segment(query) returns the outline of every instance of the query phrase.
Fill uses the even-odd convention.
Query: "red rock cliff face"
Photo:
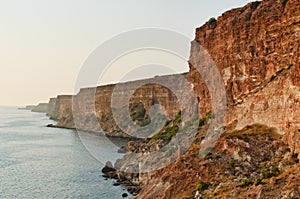
[[[242,8],[235,9],[224,13],[216,22],[209,22],[196,30],[196,36],[195,41],[199,42],[209,53],[221,72],[229,95],[230,103],[233,103],[247,93],[257,86],[265,79],[269,78],[281,69],[292,65],[294,72],[293,83],[299,86],[299,78],[296,74],[299,70],[299,38],[300,34],[299,23],[299,1],[289,0],[284,8],[279,0],[270,0],[261,2],[253,2]],[[191,59],[198,55],[192,48]]]
[[[282,165],[286,165],[283,161],[289,161],[293,158],[299,157],[300,151],[300,65],[299,61],[300,53],[300,0],[288,0],[285,4],[278,0],[267,0],[260,2],[250,3],[242,8],[234,9],[226,12],[216,20],[211,20],[201,27],[196,29],[195,39],[192,43],[190,59],[190,71],[188,77],[192,84],[199,100],[199,111],[204,115],[213,109],[211,101],[212,97],[208,88],[215,83],[216,79],[205,80],[212,64],[205,58],[203,48],[211,56],[223,79],[227,102],[227,112],[224,125],[226,130],[231,129],[241,129],[254,128],[245,126],[259,123],[273,128],[284,137],[271,144],[274,149],[273,153],[270,149],[262,150],[266,143],[262,143],[259,148],[256,142],[264,141],[260,133],[255,140],[247,141],[250,145],[246,147],[250,151],[257,154],[248,160],[238,161],[237,169],[242,168],[243,163],[252,165],[261,158],[264,151],[270,153],[265,157],[274,158],[285,145],[288,149],[278,162]],[[244,187],[236,183],[243,179],[248,179],[256,170],[246,169],[248,178],[235,173],[231,176],[224,176],[225,167],[221,169],[218,158],[223,157],[235,159],[235,154],[243,154],[238,151],[242,148],[229,149],[227,142],[233,142],[226,137],[226,133],[218,142],[210,155],[219,157],[215,159],[208,156],[204,159],[198,159],[197,152],[194,148],[200,148],[200,141],[191,147],[190,151],[180,158],[173,164],[154,174],[147,174],[140,176],[141,183],[144,187],[136,198],[185,198],[193,198],[198,184],[203,181],[209,182],[208,192],[203,191],[203,198],[299,198],[299,192],[299,166],[299,162],[287,167],[283,166],[280,175],[269,180],[264,181],[263,185],[255,185],[251,184]],[[223,147],[224,152],[233,154],[218,154],[218,147]],[[216,169],[220,169],[222,177],[218,178]],[[217,98],[222,101],[223,94],[217,93]],[[223,160],[222,164],[228,165],[228,161]],[[235,142],[241,142],[240,138],[235,138]],[[268,164],[274,164],[273,160],[269,160]]]
[[[296,0],[288,0],[285,6],[278,0],[265,0],[267,1],[249,3],[246,7],[231,10],[218,17],[217,21],[211,20],[201,27],[196,29],[196,33],[195,40],[192,44],[190,62],[190,77],[195,85],[195,90],[200,100],[198,108],[204,112],[211,110],[210,96],[206,87],[203,83],[202,78],[193,63],[198,63],[202,53],[199,49],[199,44],[206,50],[213,60],[218,68],[223,79],[227,96],[227,102],[229,106],[226,118],[226,125],[234,123],[239,130],[247,125],[255,123],[260,123],[271,126],[276,127],[279,132],[286,135],[286,138],[290,144],[295,143],[299,137],[300,121],[300,91],[299,87],[300,73],[300,66],[299,62],[300,52],[300,2]]]

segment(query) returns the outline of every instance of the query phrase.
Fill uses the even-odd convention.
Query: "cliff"
[[[56,120],[58,123],[52,126],[66,128],[76,128],[83,131],[100,132],[104,133],[109,136],[120,137],[133,137],[131,136],[143,137],[143,132],[147,138],[148,128],[141,128],[149,123],[152,117],[162,115],[166,116],[165,120],[173,119],[184,105],[189,99],[184,94],[192,91],[192,86],[187,82],[185,76],[188,74],[179,74],[177,75],[158,76],[150,79],[121,83],[117,85],[106,85],[93,88],[84,88],[79,91],[77,95],[71,96],[60,96],[50,99],[47,113],[51,119]],[[151,110],[155,104],[161,107],[160,111]],[[176,92],[181,94],[181,99],[177,99]],[[136,124],[139,128],[132,130]],[[132,116],[134,112],[136,116]],[[118,120],[116,124],[115,118]],[[154,111],[153,115],[150,114]]]
[[[165,109],[166,113],[170,118],[174,117],[175,113],[179,111],[178,103],[175,96],[165,87],[154,82],[161,81],[170,84],[177,85],[175,80],[176,76],[163,76],[155,79],[151,79],[118,84],[117,89],[115,85],[100,86],[96,88],[91,88],[81,89],[79,93],[74,98],[74,116],[76,123],[78,129],[89,131],[101,131],[110,136],[127,137],[128,133],[132,134],[128,128],[132,126],[127,123],[134,118],[128,118],[130,106],[139,103],[143,104],[142,109],[145,109],[145,114],[142,119],[149,116],[150,107],[156,103],[161,104]],[[117,119],[118,125],[114,119]],[[113,95],[115,100],[113,101]],[[153,82],[152,84],[148,82]]]
[[[55,98],[51,98],[49,101],[48,109],[47,109],[46,113],[50,118],[51,119],[57,121],[57,124],[55,125],[50,125],[52,126],[64,128],[71,128],[71,129],[75,128],[74,119],[73,121],[72,106],[73,96],[71,95],[59,95]]]
[[[138,192],[137,198],[193,198],[198,190],[198,198],[300,198],[299,156],[300,152],[300,83],[299,45],[300,41],[300,2],[295,0],[280,1],[276,0],[264,0],[266,1],[249,3],[245,7],[234,9],[224,13],[217,20],[211,19],[201,27],[196,29],[195,39],[192,43],[189,63],[190,69],[187,77],[192,84],[198,100],[198,108],[202,118],[199,123],[199,131],[194,142],[189,148],[187,152],[167,167],[153,172],[131,175],[125,172],[136,171],[136,167],[141,168],[139,163],[149,157],[145,154],[162,148],[161,144],[169,144],[163,140],[170,134],[172,128],[167,127],[159,135],[145,140],[141,143],[130,143],[128,147],[132,151],[116,162],[115,169],[122,171],[118,173],[117,179],[127,184],[132,192]],[[216,142],[204,157],[198,155],[206,141],[205,137],[210,125],[216,118],[205,117],[213,110],[213,99],[219,104],[226,101],[227,111],[221,129],[221,135]],[[218,79],[213,77],[207,80],[212,70],[212,64],[215,64],[222,77],[226,94],[224,101],[222,92],[217,91],[213,97],[211,93],[217,84]],[[164,159],[152,157],[153,161],[159,162],[172,160],[176,154],[164,153]],[[137,160],[132,159],[132,152],[137,154]],[[214,63],[207,59],[206,53],[210,55]],[[218,106],[214,115],[218,119]],[[172,140],[178,136],[173,134]]]
[[[46,115],[50,117],[51,119],[54,118],[55,113],[56,99],[57,98],[50,98],[49,102],[48,103],[47,112],[46,110]]]
[[[129,142],[128,153],[114,164],[116,170],[108,175],[127,185],[131,192],[140,194],[136,198],[193,198],[197,190],[201,198],[299,198],[300,168],[299,162],[300,146],[300,66],[299,62],[300,26],[300,2],[296,0],[265,0],[263,1],[250,3],[243,7],[226,12],[216,20],[212,19],[196,30],[195,39],[192,43],[189,62],[190,70],[184,77],[190,82],[189,87],[184,87],[184,82],[178,81],[179,74],[154,78],[149,81],[144,80],[112,85],[81,89],[77,95],[65,98],[57,97],[54,111],[48,115],[59,122],[56,126],[74,128],[89,131],[104,131],[107,135],[126,137],[138,134],[148,138],[140,142]],[[130,121],[142,127],[150,123],[151,106],[158,104],[164,107],[168,119],[161,131],[154,135],[147,134],[147,130],[137,132],[126,122]],[[181,152],[182,148],[176,146],[163,152],[163,157],[156,157],[147,155],[159,150],[170,143],[181,138],[177,133],[180,126],[184,129],[187,140],[181,140],[181,144],[189,148],[183,155]],[[205,137],[211,123],[217,122],[221,128],[213,130],[219,133],[215,144],[201,157],[199,152],[206,143]],[[169,166],[151,172],[143,173],[136,172],[146,157],[153,163],[171,162]],[[197,110],[190,110],[194,107],[188,106],[181,110],[179,102],[186,104],[195,99],[188,97],[180,99],[173,93],[177,91],[187,97],[192,88],[196,96]],[[192,118],[200,124],[195,128],[193,121],[182,122],[181,111],[198,112],[200,118]],[[212,68],[213,64],[220,73],[222,84],[218,79]],[[223,109],[225,104],[226,114],[223,121],[218,119]],[[213,85],[223,86],[226,95]],[[193,139],[193,145],[186,144],[188,139]],[[197,133],[194,138],[191,131],[197,129]],[[214,63],[207,59],[206,53],[210,56]],[[164,83],[171,87],[164,88]],[[71,107],[73,97],[73,113]]]
[[[20,110],[29,110],[33,112],[46,113],[48,108],[48,103],[40,103],[37,105],[27,105],[26,107],[22,108],[17,108]]]
[[[26,110],[31,110],[33,112],[45,113],[47,112],[48,104],[49,103],[40,103],[37,105],[29,105],[24,108],[21,109]]]
[[[203,102],[199,105],[202,109],[210,109],[210,99],[204,95],[203,89],[201,77],[193,64],[201,61],[201,51],[196,44],[200,44],[209,54],[216,64],[222,76],[225,86],[227,98],[227,102],[229,106],[227,115],[225,125],[234,124],[238,130],[247,125],[258,123],[270,126],[275,127],[280,134],[285,134],[287,141],[291,144],[298,140],[293,136],[298,136],[297,132],[300,128],[299,90],[300,74],[299,60],[300,52],[300,16],[299,1],[290,0],[285,3],[278,0],[266,0],[266,1],[250,3],[244,7],[236,9],[226,12],[219,17],[217,21],[209,21],[203,26],[196,29],[195,41],[192,44],[190,62],[190,74],[194,80],[195,88],[197,94]]]

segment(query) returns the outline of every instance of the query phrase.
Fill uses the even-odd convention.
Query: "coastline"
[[[131,193],[138,194],[146,198],[156,197],[166,198],[175,194],[177,198],[194,195],[199,192],[208,197],[225,195],[229,197],[237,193],[255,195],[262,194],[266,197],[272,197],[282,193],[282,197],[286,196],[291,193],[285,193],[285,186],[275,179],[289,180],[284,177],[291,175],[295,178],[300,178],[294,171],[299,171],[300,146],[297,141],[300,137],[299,89],[300,85],[299,48],[296,44],[298,34],[299,20],[290,13],[298,12],[299,2],[289,1],[284,5],[278,1],[265,0],[263,1],[250,3],[243,7],[227,11],[217,19],[211,20],[196,30],[195,39],[192,43],[189,65],[191,70],[183,76],[189,80],[198,100],[199,126],[195,139],[186,154],[180,154],[180,149],[176,148],[175,153],[179,151],[176,161],[168,167],[150,174],[141,174],[133,171],[140,166],[136,163],[142,159],[144,154],[159,150],[175,137],[179,128],[183,125],[176,116],[180,108],[177,97],[170,94],[170,90],[154,84],[142,87],[134,93],[129,104],[129,108],[125,107],[123,111],[129,110],[129,114],[135,124],[145,125],[149,120],[149,110],[155,104],[159,104],[165,107],[168,115],[168,124],[164,124],[163,129],[154,136],[135,142],[128,142],[127,153],[114,163],[108,162],[102,171],[106,177],[117,179],[116,185],[125,184]],[[53,102],[53,106],[46,112],[60,124],[47,127],[58,128],[75,129],[74,119],[78,122],[79,131],[100,133],[96,124],[100,124],[108,133],[103,135],[122,139],[127,138],[114,119],[111,103],[114,85],[106,85],[93,88],[83,88],[74,96],[58,96]],[[192,64],[201,61],[202,52],[199,48],[199,43],[209,52],[222,74],[226,90],[226,97],[220,94],[219,98],[227,102],[227,113],[220,129],[214,129],[219,136],[215,146],[206,145],[208,151],[201,151],[206,136],[205,127],[215,119],[212,112],[212,105],[208,89],[202,76],[209,76],[209,67],[203,67],[203,74],[199,75],[198,67]],[[175,85],[181,90],[181,82],[176,82],[178,74],[155,78]],[[144,81],[144,80],[121,84],[125,89],[116,94],[122,96],[127,96],[126,88]],[[272,196],[266,191],[262,193],[257,193],[257,186],[263,192],[263,188],[272,189],[275,185],[282,187],[282,191],[273,190]],[[141,155],[141,159],[135,160],[126,159],[130,153],[136,153]],[[295,188],[296,184],[291,179],[288,190]],[[167,160],[172,159],[172,153],[166,153]],[[186,103],[192,99],[187,97],[182,103]],[[267,41],[271,45],[266,45],[263,41]],[[72,106],[77,110],[72,113]],[[224,35],[229,38],[224,41]],[[121,116],[121,122],[126,120]],[[265,150],[260,153],[260,147]],[[97,104],[93,107],[94,99]],[[226,179],[235,179],[230,182]],[[131,126],[126,126],[129,131]],[[185,176],[188,182],[184,181]],[[269,33],[263,29],[268,29]],[[217,175],[213,176],[214,171]]]

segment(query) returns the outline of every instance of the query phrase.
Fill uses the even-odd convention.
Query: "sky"
[[[106,41],[119,34],[124,32],[142,28],[153,27],[172,30],[182,34],[193,40],[196,28],[201,26],[210,18],[220,16],[224,11],[247,4],[250,0],[237,0],[233,1],[213,0],[208,1],[194,0],[185,1],[180,0],[54,0],[0,0],[0,24],[1,28],[0,35],[0,86],[1,92],[0,105],[21,106],[48,101],[50,97],[54,97],[60,94],[74,94],[76,80],[84,63],[95,49]],[[117,61],[118,66],[126,63],[123,68],[127,67],[138,57],[158,57],[157,52],[145,51],[135,53]],[[115,70],[108,72],[105,78],[98,81],[99,84],[118,82],[117,76],[126,76],[116,66]],[[189,70],[184,60],[177,60],[182,72]],[[155,73],[144,72],[145,76],[141,73],[140,78],[149,77]],[[168,70],[162,70],[162,74],[172,72]],[[152,71],[159,72],[156,67]]]

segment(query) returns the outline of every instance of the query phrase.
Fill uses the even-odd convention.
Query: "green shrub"
[[[230,159],[228,163],[230,168],[234,168],[235,166],[235,161],[232,159]]]
[[[216,18],[212,17],[211,17],[208,22],[209,25],[211,25],[217,21]]]
[[[179,127],[177,126],[174,126],[166,128],[164,132],[162,133],[157,133],[157,134],[153,136],[153,139],[157,140],[158,139],[169,140],[174,136],[176,135],[179,129]]]
[[[199,122],[199,127],[204,126],[207,122],[208,120],[214,117],[213,113],[211,112],[209,112],[205,117],[200,119]]]
[[[268,167],[262,168],[261,167],[260,172],[261,174],[263,179],[266,179],[278,176],[280,174],[280,170],[277,168],[279,167],[273,166],[270,168],[266,168]]]
[[[168,140],[172,138],[172,137],[176,135],[179,129],[179,127],[177,126],[173,126],[166,129],[166,134],[165,134],[163,139]]]
[[[209,188],[209,184],[203,181],[199,181],[199,182],[196,189],[199,191],[203,191]]]
[[[176,135],[179,129],[179,128],[181,121],[181,116],[182,112],[180,110],[174,119],[175,120],[170,120],[165,123],[165,126],[163,131],[158,133],[152,137],[152,138],[156,140],[158,139],[169,140],[173,139],[171,138]],[[171,123],[172,122],[174,123]]]
[[[278,176],[280,173],[280,171],[278,167],[273,166],[271,170],[271,172],[272,178],[274,176]]]

